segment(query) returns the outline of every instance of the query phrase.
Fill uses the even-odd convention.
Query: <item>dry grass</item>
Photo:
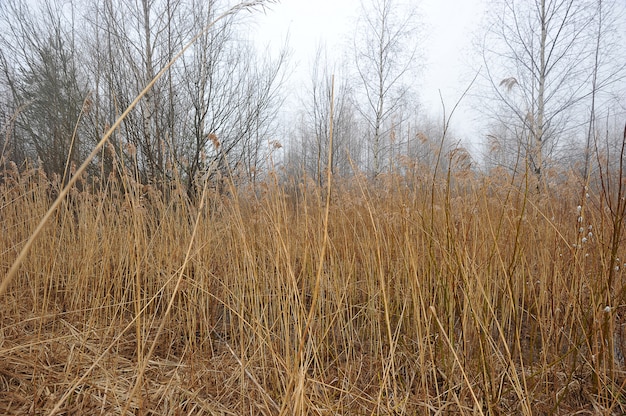
[[[321,259],[324,230],[324,191],[304,183],[289,193],[272,178],[258,188],[224,196],[207,191],[201,211],[174,186],[167,196],[124,175],[123,180],[84,178],[35,243],[19,274],[0,301],[0,413],[15,414],[194,414],[611,414],[626,412],[622,327],[625,318],[624,280],[620,269],[612,288],[606,288],[612,223],[598,195],[591,194],[582,208],[582,222],[578,222],[579,188],[566,183],[551,192],[538,195],[506,176],[462,177],[431,185],[430,179],[407,181],[398,176],[384,177],[374,184],[359,177],[336,184],[330,208],[326,257]],[[4,172],[0,193],[2,271],[4,275],[47,208],[59,185],[38,170]],[[313,321],[307,334],[304,328],[312,306]],[[607,295],[612,309],[605,311]]]

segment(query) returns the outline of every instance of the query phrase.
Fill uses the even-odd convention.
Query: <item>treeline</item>
[[[418,163],[429,166],[443,146],[437,125],[420,115],[418,102],[407,82],[414,73],[415,46],[398,42],[397,36],[408,36],[413,30],[413,15],[399,20],[400,10],[385,4],[383,9],[372,9],[363,31],[367,36],[352,63],[336,64],[325,58],[321,46],[308,84],[293,96],[301,105],[295,120],[280,120],[279,109],[287,95],[285,79],[289,66],[287,45],[275,53],[262,53],[247,33],[254,22],[255,14],[233,14],[203,32],[227,7],[227,2],[190,0],[128,1],[42,1],[35,5],[22,0],[9,0],[0,5],[0,109],[5,134],[3,161],[13,161],[21,167],[27,161],[66,179],[135,97],[190,39],[201,33],[197,41],[152,88],[111,137],[109,149],[93,161],[94,172],[115,173],[114,159],[144,182],[162,184],[174,179],[183,181],[192,193],[197,177],[228,177],[240,182],[254,182],[271,167],[282,166],[286,175],[309,175],[321,183],[327,168],[342,176],[364,169],[375,175]],[[331,100],[334,100],[334,158],[328,160]],[[331,77],[336,71],[339,75],[331,98]],[[351,82],[354,67],[358,68],[357,82]],[[384,27],[377,42],[375,27]]]
[[[372,0],[363,2],[350,50],[341,63],[321,45],[300,91],[294,93],[286,81],[291,69],[288,41],[275,52],[263,52],[250,34],[258,14],[232,13],[207,29],[232,3],[221,0],[104,0],[43,1],[5,0],[0,5],[0,121],[3,130],[1,164],[37,165],[65,181],[130,103],[192,38],[200,36],[190,49],[158,80],[110,138],[108,147],[91,163],[93,173],[108,175],[126,170],[140,182],[162,187],[173,180],[184,185],[192,196],[201,178],[218,184],[226,176],[235,183],[255,183],[275,167],[291,179],[307,176],[322,185],[328,169],[342,178],[363,171],[374,177],[387,173],[412,174],[437,170],[505,169],[512,174],[528,172],[541,182],[549,182],[551,171],[575,168],[585,179],[599,164],[610,165],[599,155],[611,153],[612,164],[621,159],[623,104],[626,61],[618,52],[623,9],[616,1],[537,0],[531,5],[505,0],[492,1],[476,56],[480,57],[478,74],[466,99],[479,104],[485,124],[484,138],[471,137],[485,146],[482,154],[470,153],[449,127],[452,102],[444,119],[433,121],[421,107],[415,85],[424,62],[419,16],[412,7],[395,0]],[[247,9],[258,11],[274,2],[259,0]],[[280,117],[287,102],[290,118]],[[332,159],[329,153],[332,120]]]
[[[203,31],[225,8],[217,2],[164,0],[59,2],[51,0],[36,3],[11,0],[0,5],[2,31],[0,59],[1,112],[5,131],[3,161],[11,160],[20,165],[28,161],[41,164],[47,173],[68,177],[73,166],[80,164],[106,131],[160,70],[196,35],[201,35],[193,45],[154,86],[111,137],[109,149],[94,160],[93,168],[108,174],[121,167],[130,169],[145,183],[163,184],[174,179],[184,181],[191,191],[195,179],[204,173],[234,172],[251,180],[265,168],[267,150],[262,141],[274,132],[286,55],[269,56],[258,53],[251,40],[245,38],[245,17],[232,15],[219,21],[209,30]],[[124,162],[119,166],[113,166],[113,157]]]

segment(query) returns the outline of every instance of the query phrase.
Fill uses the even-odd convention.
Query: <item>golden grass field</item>
[[[626,351],[624,279],[618,257],[626,259],[622,247],[611,242],[622,233],[600,187],[585,189],[572,175],[561,175],[559,184],[541,192],[525,176],[514,178],[501,171],[486,175],[464,172],[446,177],[411,174],[382,176],[375,182],[360,176],[333,182],[331,199],[326,207],[326,191],[309,182],[282,184],[273,174],[256,187],[221,193],[205,191],[195,204],[174,184],[166,194],[123,175],[107,178],[83,177],[43,230],[0,301],[0,414],[131,415],[278,415],[621,414],[626,411],[624,357]],[[57,194],[59,183],[35,168],[20,172],[15,167],[5,170],[0,188],[0,273],[3,277]]]

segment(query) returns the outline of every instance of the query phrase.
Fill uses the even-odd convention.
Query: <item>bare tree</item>
[[[605,110],[616,108],[619,112],[620,101],[623,102],[623,98],[616,103],[614,97],[607,100],[604,94],[608,85],[617,84],[626,77],[626,60],[620,52],[616,55],[614,51],[619,51],[621,46],[626,39],[623,34],[621,39],[613,29],[620,26],[618,17],[621,13],[623,18],[626,10],[623,4],[620,12],[617,3],[604,0],[596,0],[595,16],[592,29],[593,47],[592,57],[593,63],[593,69],[590,82],[589,117],[583,155],[584,161],[582,176],[587,182],[592,170],[591,159],[593,151],[594,140],[597,135],[598,129],[596,125],[597,112],[602,106]],[[622,87],[622,96],[624,91]]]
[[[87,97],[87,83],[78,71],[76,46],[73,34],[74,27],[73,14],[68,18],[62,11],[61,5],[51,1],[40,4],[38,9],[32,9],[26,1],[12,0],[0,4],[0,11],[2,32],[0,36],[0,75],[10,95],[15,117],[13,143],[25,159],[40,160],[48,173],[55,173],[67,178],[69,163],[80,162],[82,147],[81,138],[82,130],[77,128],[84,101]]]
[[[117,151],[133,150],[126,156],[133,156],[143,180],[160,183],[179,176],[187,183],[189,194],[193,193],[195,180],[206,171],[223,175],[236,172],[246,179],[254,179],[262,168],[262,163],[269,150],[267,144],[275,126],[275,112],[280,103],[279,89],[287,56],[284,51],[276,57],[258,54],[251,41],[245,38],[242,18],[233,16],[222,20],[209,31],[203,30],[219,13],[224,2],[191,0],[129,1],[113,2],[109,1],[93,3],[94,12],[86,18],[93,27],[87,43],[91,42],[91,65],[98,98],[95,122],[99,127],[108,125],[116,118],[118,109],[126,107],[151,79],[189,39],[202,32],[200,37],[187,53],[159,80],[134,112],[124,120],[123,130],[112,140]]]
[[[98,161],[105,173],[132,166],[140,181],[166,185],[170,180],[180,178],[192,195],[199,178],[233,175],[243,180],[256,180],[263,170],[269,153],[279,145],[274,133],[277,125],[276,111],[281,104],[280,90],[287,54],[284,50],[276,56],[259,53],[245,33],[246,18],[232,14],[205,30],[228,5],[226,0],[137,0],[104,1],[82,0],[80,9],[72,2],[40,1],[41,13],[30,12],[28,0],[8,0],[0,5],[3,23],[0,56],[0,78],[3,86],[12,95],[1,103],[8,115],[27,104],[20,113],[16,139],[9,142],[22,145],[22,149],[13,148],[13,154],[25,153],[32,159],[40,158],[48,168],[62,173],[67,155],[78,162],[83,148],[90,148],[84,140],[97,142],[119,116],[182,47],[198,34],[200,38],[154,85],[111,137],[116,159],[103,152]],[[73,129],[83,111],[80,127],[75,136]],[[87,109],[81,107],[86,96],[90,104]],[[114,167],[112,160],[122,163]]]
[[[360,149],[357,142],[359,129],[353,104],[352,91],[348,78],[342,70],[329,63],[326,48],[320,45],[313,61],[310,84],[305,97],[301,97],[303,110],[299,126],[299,145],[300,153],[291,163],[303,163],[308,174],[315,178],[316,184],[321,185],[329,167],[334,175],[347,176],[352,170],[351,163],[358,163],[360,156]],[[332,75],[335,75],[333,126],[333,141],[332,158],[329,165],[329,146],[331,115],[332,85]]]
[[[357,38],[354,46],[356,67],[362,88],[363,96],[358,102],[357,108],[367,123],[372,146],[373,174],[378,175],[383,169],[385,144],[394,123],[400,123],[398,110],[410,89],[406,77],[416,66],[415,60],[417,48],[414,40],[417,32],[415,24],[415,13],[392,0],[369,0],[362,4],[362,15],[358,25]]]
[[[559,137],[578,135],[582,136],[584,121],[582,108],[590,94],[590,85],[594,82],[593,92],[614,82],[610,77],[593,80],[594,69],[599,63],[593,59],[598,46],[594,44],[598,5],[602,3],[595,0],[534,0],[530,2],[517,0],[501,0],[495,3],[489,24],[481,46],[486,78],[495,98],[495,105],[488,108],[497,125],[505,126],[509,131],[492,132],[491,137],[501,142],[507,137],[507,143],[501,143],[515,152],[519,149],[531,170],[541,183],[543,170],[548,160],[554,158]],[[512,138],[516,143],[510,143]]]
[[[262,168],[262,163],[269,149],[275,126],[276,112],[281,101],[279,90],[283,80],[283,71],[287,58],[285,47],[276,58],[269,55],[259,56],[250,41],[242,40],[236,31],[238,22],[226,20],[215,30],[204,34],[194,46],[190,54],[184,57],[180,77],[185,81],[178,93],[190,104],[186,111],[188,123],[183,126],[183,139],[173,145],[177,163],[191,181],[209,166],[218,165],[221,176],[236,172],[246,179],[254,181]],[[198,31],[212,19],[213,10],[202,1],[193,6],[194,26]]]
[[[93,61],[94,80],[102,85],[96,89],[98,100],[98,121],[106,126],[115,119],[120,108],[125,108],[181,47],[184,41],[192,35],[186,25],[177,26],[177,17],[182,11],[182,2],[177,0],[150,1],[146,0],[113,2],[109,0],[92,4],[86,17],[92,25],[91,35],[85,42],[94,55]],[[120,135],[112,140],[118,152],[128,149],[135,149],[130,153],[136,160],[142,179],[159,183],[168,179],[168,144],[178,136],[178,126],[175,119],[176,108],[181,104],[177,101],[175,69],[156,83],[139,105],[137,112],[131,114],[125,121]]]

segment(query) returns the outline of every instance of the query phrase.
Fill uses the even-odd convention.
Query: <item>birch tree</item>
[[[415,42],[417,31],[415,23],[415,13],[393,0],[368,0],[362,3],[362,14],[358,23],[357,34],[354,47],[355,53],[355,64],[362,93],[357,105],[358,110],[367,123],[371,145],[374,177],[381,172],[385,159],[386,141],[393,127],[393,122],[399,123],[398,119],[393,119],[410,89],[407,77],[416,67],[417,48]]]
[[[502,0],[494,2],[487,29],[481,47],[485,78],[493,94],[493,105],[487,106],[495,122],[509,131],[504,134],[500,131],[491,133],[489,145],[491,149],[512,149],[516,152],[520,151],[530,170],[541,183],[545,167],[555,158],[561,137],[583,136],[585,120],[584,109],[591,94],[594,70],[598,63],[594,60],[598,4],[596,0]],[[594,92],[612,83],[608,77],[599,82],[596,78]],[[505,160],[517,159],[508,155]]]

